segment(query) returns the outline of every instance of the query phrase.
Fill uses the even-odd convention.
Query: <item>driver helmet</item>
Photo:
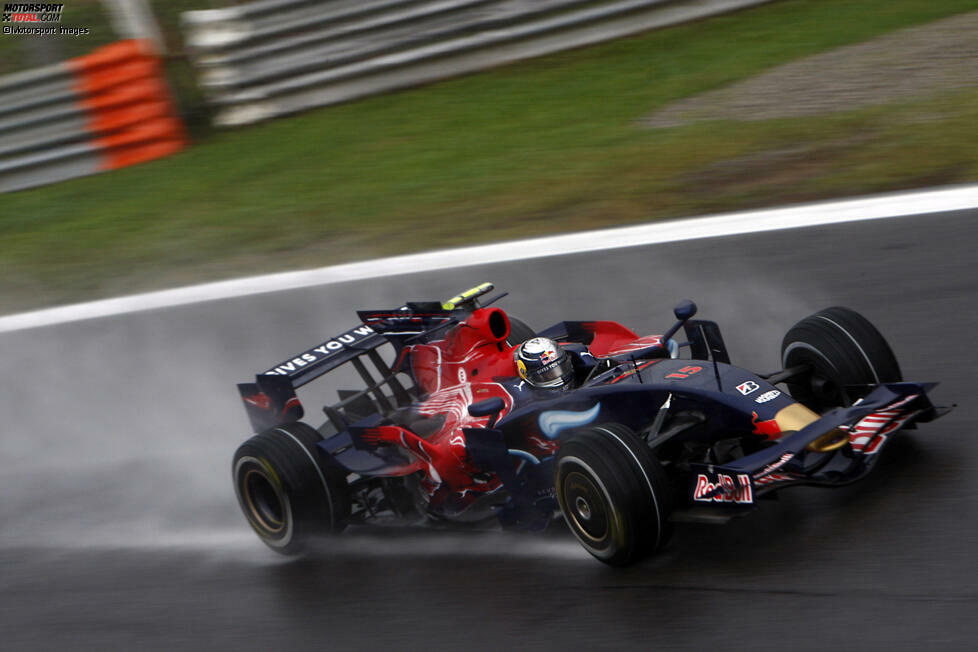
[[[514,356],[519,376],[533,386],[543,388],[561,388],[568,384],[573,376],[573,367],[571,359],[554,340],[542,337],[535,337],[525,341],[516,348]]]

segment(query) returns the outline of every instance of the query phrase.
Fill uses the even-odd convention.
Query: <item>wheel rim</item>
[[[601,490],[595,483],[592,478],[579,471],[572,471],[565,476],[563,483],[563,490],[569,518],[575,530],[582,536],[594,543],[599,543],[607,539],[610,527],[608,506]]]
[[[253,468],[246,471],[243,480],[243,492],[246,504],[251,516],[260,526],[271,534],[276,534],[282,531],[285,525],[285,515],[286,511],[280,494],[266,475],[259,470]]]
[[[575,507],[577,511],[584,520],[589,520],[591,517],[591,513],[590,506],[582,496],[577,496],[575,503]]]
[[[839,386],[831,379],[820,375],[814,375],[811,381],[811,388],[815,401],[821,406],[848,405],[849,402]]]

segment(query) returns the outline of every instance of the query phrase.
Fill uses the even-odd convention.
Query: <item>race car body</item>
[[[852,482],[869,473],[893,432],[940,415],[926,395],[935,384],[902,382],[895,358],[877,330],[857,313],[843,308],[828,309],[799,322],[782,342],[784,370],[764,376],[732,365],[717,324],[694,319],[695,305],[686,301],[674,310],[677,321],[662,335],[641,336],[611,321],[564,321],[537,333],[492,305],[500,296],[480,304],[493,285],[484,284],[447,302],[408,303],[396,309],[359,312],[361,324],[270,369],[238,387],[257,435],[241,446],[234,459],[235,488],[244,513],[259,536],[278,552],[298,553],[319,536],[365,522],[481,523],[491,520],[510,528],[541,530],[561,514],[582,545],[601,561],[618,565],[634,562],[663,546],[674,521],[722,522],[755,509],[759,497],[789,485],[836,486]],[[339,390],[339,400],[323,408],[327,420],[316,428],[301,421],[306,413],[294,390],[347,365],[363,382],[359,389]],[[556,388],[530,383],[515,356],[517,346],[535,337],[560,348],[544,354],[570,358],[573,377]]]

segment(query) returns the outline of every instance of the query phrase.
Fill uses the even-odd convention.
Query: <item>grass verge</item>
[[[638,222],[692,214],[972,180],[977,177],[978,89],[959,89],[881,106],[822,116],[743,123],[723,121],[659,130],[643,130],[637,119],[668,102],[741,80],[777,64],[974,8],[972,0],[787,0],[747,11],[544,58],[427,87],[329,108],[249,129],[213,134],[178,156],[121,171],[4,196],[0,216],[0,263],[6,271],[0,306],[3,312],[196,282],[455,245]]]

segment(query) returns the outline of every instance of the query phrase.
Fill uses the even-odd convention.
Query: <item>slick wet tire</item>
[[[323,438],[315,429],[303,423],[292,423],[269,429],[251,438],[239,447],[234,455],[232,467],[234,487],[239,504],[249,523],[264,543],[277,552],[287,555],[299,554],[307,550],[312,542],[324,536],[342,531],[350,514],[351,501],[344,471],[323,460],[316,444]]]
[[[562,437],[555,465],[555,484],[557,496],[566,523],[583,547],[599,560],[613,566],[623,566],[636,562],[660,549],[666,542],[671,532],[667,519],[673,507],[673,491],[665,471],[647,446],[628,428],[618,424],[603,424],[598,426],[577,429]]]
[[[513,317],[509,317],[510,328],[510,332],[506,339],[508,344],[512,347],[536,336],[535,331],[523,321]]]
[[[782,345],[782,363],[785,369],[803,364],[812,367],[811,374],[786,384],[792,397],[816,412],[823,412],[834,407],[851,405],[860,394],[847,386],[870,386],[885,382],[900,382],[902,378],[898,363],[889,345],[877,329],[865,318],[856,312],[845,307],[833,307],[821,311],[798,322],[785,335]]]

